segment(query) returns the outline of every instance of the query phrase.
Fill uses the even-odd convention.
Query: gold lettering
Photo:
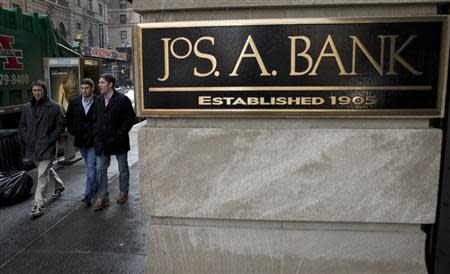
[[[162,81],[166,81],[169,77],[170,72],[169,67],[169,40],[170,42],[171,38],[162,38],[161,40],[163,41],[164,45],[164,73],[163,78],[157,78],[157,80]]]
[[[383,37],[389,37],[391,40],[390,50],[389,69],[388,73],[385,74],[390,75],[398,75],[395,71],[395,60],[396,60],[401,64],[410,72],[414,75],[422,75],[423,73],[416,70],[400,56],[400,54],[409,43],[417,37],[417,35],[411,35],[403,45],[397,50],[395,50],[396,42],[397,37],[398,39],[398,35],[388,35]]]
[[[194,45],[194,52],[197,57],[202,58],[210,60],[211,64],[211,70],[205,73],[199,73],[196,67],[194,67],[194,75],[200,77],[206,77],[212,74],[215,70],[217,65],[217,61],[215,57],[213,55],[200,52],[198,49],[198,45],[201,41],[205,40],[210,41],[213,46],[214,44],[214,38],[212,37],[202,37],[196,41]]]
[[[211,96],[199,96],[198,99],[198,104],[201,105],[210,105],[211,103]]]
[[[285,97],[277,97],[276,100],[276,104],[279,105],[286,105],[287,101]]]
[[[223,102],[222,98],[219,97],[215,97],[211,100],[213,101],[212,105],[222,105],[223,103]]]
[[[302,97],[302,101],[301,99],[302,105],[311,105],[312,101],[312,98],[310,97]]]
[[[311,56],[307,53],[311,45],[311,42],[309,38],[305,36],[288,36],[291,41],[291,65],[290,76],[298,76],[303,75],[308,73],[308,72],[311,68],[313,64],[313,60]],[[304,57],[307,61],[308,63],[308,68],[301,72],[297,72],[296,69],[296,57]],[[301,53],[296,54],[296,40],[300,40],[299,39],[303,40],[305,43],[305,47],[304,51],[300,52]]]
[[[352,70],[351,74],[354,75],[359,75],[356,71],[356,45],[361,50],[366,57],[378,72],[381,75],[383,75],[384,59],[384,41],[386,37],[384,36],[377,36],[381,39],[380,50],[380,63],[377,63],[373,57],[368,51],[358,38],[355,36],[350,36],[350,37],[353,41],[352,65]]]
[[[270,102],[266,102],[264,97],[260,97],[260,105],[270,105]]]
[[[350,75],[352,74],[346,72],[342,62],[331,35],[328,35],[320,54],[313,69],[311,73],[307,74],[310,75],[317,75],[317,70],[320,64],[323,57],[334,57],[338,66],[340,70],[339,76],[340,75]],[[332,51],[332,53],[327,53],[325,52],[328,46],[329,45]]]
[[[301,98],[299,97],[288,97],[288,105],[294,105],[292,104],[299,105],[301,104]]]
[[[256,46],[253,40],[251,35],[249,35],[245,44],[243,48],[236,64],[232,72],[229,76],[238,76],[237,71],[243,58],[256,58],[256,60],[258,64],[261,71],[260,77],[261,76],[269,76],[271,75],[267,70],[262,59]],[[252,52],[253,53],[246,53],[247,49],[249,45],[250,45]]]
[[[171,54],[176,58],[179,59],[184,59],[188,57],[191,54],[192,50],[192,44],[189,39],[188,39],[184,37],[179,37],[175,39],[174,39],[171,44],[170,47]],[[175,53],[174,48],[175,43],[180,40],[186,42],[186,43],[188,46],[188,50],[186,54],[184,55],[179,55]]]
[[[247,105],[247,103],[240,97],[238,97],[233,103],[232,105]]]
[[[248,97],[247,100],[247,104],[250,105],[258,105],[259,103],[259,99],[256,97]]]
[[[319,97],[312,97],[312,104],[315,105],[320,105],[324,103],[325,101],[323,98]]]
[[[224,100],[226,105],[231,105],[231,100],[235,99],[233,98],[235,97],[223,97],[222,99]]]

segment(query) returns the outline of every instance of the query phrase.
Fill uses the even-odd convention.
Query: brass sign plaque
[[[426,117],[442,117],[445,91],[449,49],[449,21],[447,16],[403,18],[319,19],[289,19],[152,23],[138,24],[135,28],[135,59],[137,63],[136,87],[138,112],[142,116],[279,116]]]

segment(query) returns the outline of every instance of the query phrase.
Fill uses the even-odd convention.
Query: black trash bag
[[[13,171],[11,172],[0,172],[0,206],[7,205],[19,202],[29,197],[33,184],[33,180],[31,176],[27,172],[23,171]]]

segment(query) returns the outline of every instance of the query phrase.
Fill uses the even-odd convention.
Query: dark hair
[[[38,86],[42,87],[42,88],[47,96],[47,91],[46,82],[42,80],[36,80],[32,82],[32,86]]]
[[[100,78],[102,78],[109,83],[113,83],[112,84],[113,89],[115,87],[116,79],[113,74],[107,73],[105,73],[101,75]]]
[[[94,87],[94,81],[92,79],[88,78],[85,78],[81,80],[81,84],[89,85],[91,88]]]

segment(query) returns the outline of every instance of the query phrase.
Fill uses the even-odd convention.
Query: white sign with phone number
[[[27,85],[29,82],[29,78],[28,74],[24,73],[20,73],[22,74],[0,74],[0,86],[17,85]]]

